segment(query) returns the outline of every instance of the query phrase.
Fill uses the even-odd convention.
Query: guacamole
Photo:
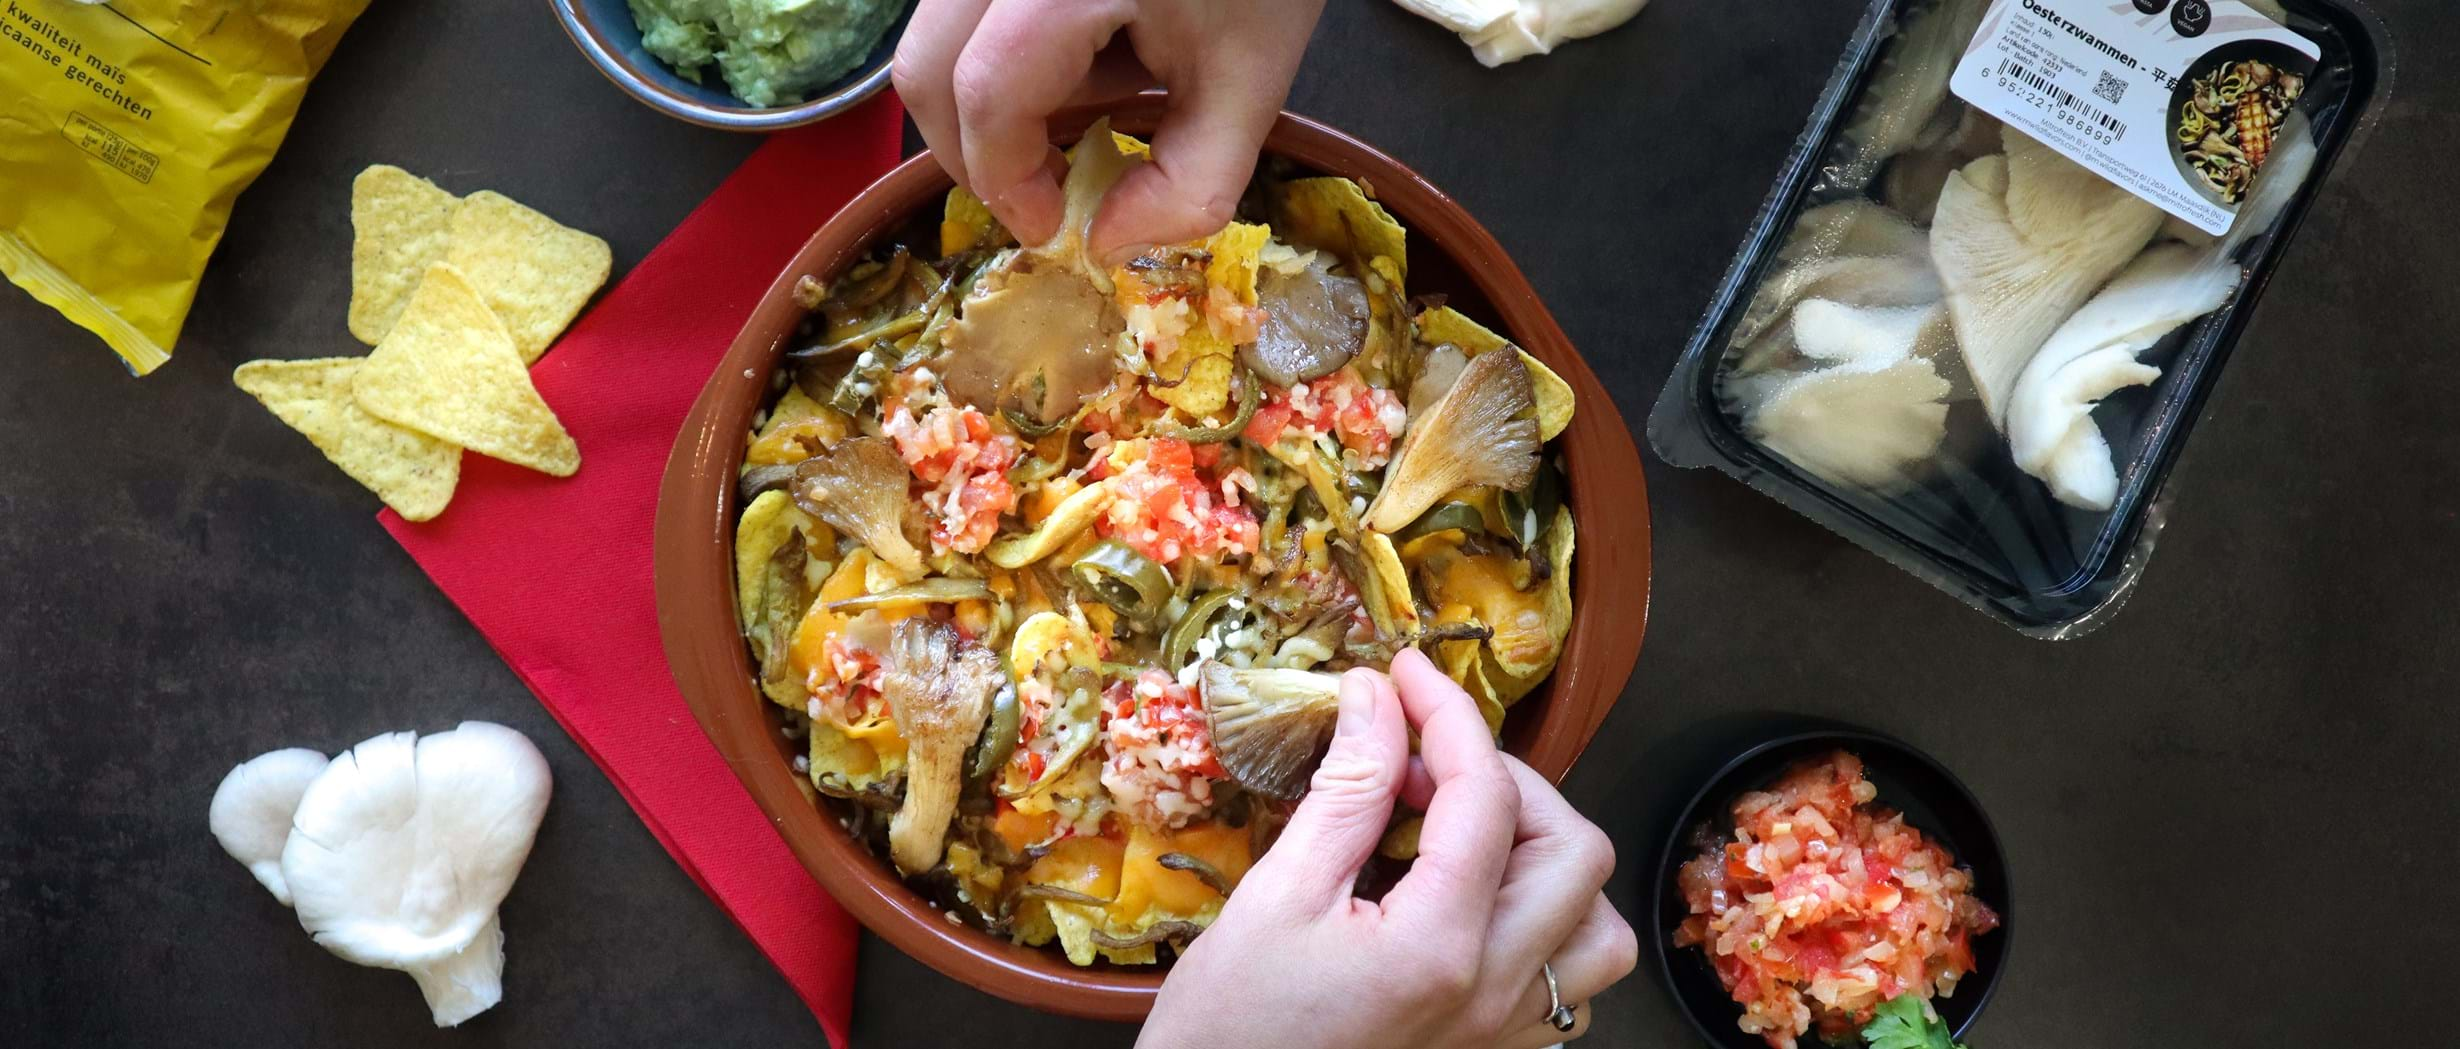
[[[646,50],[698,84],[703,67],[714,63],[727,87],[748,106],[763,107],[795,103],[861,65],[905,6],[902,0],[628,0]]]

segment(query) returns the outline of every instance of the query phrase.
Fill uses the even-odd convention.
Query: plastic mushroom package
[[[2128,593],[2160,526],[2162,483],[2306,206],[2390,72],[2377,23],[2337,0],[1877,0],[1860,26],[1785,170],[1663,393],[1648,425],[1653,447],[1675,466],[1716,466],[2029,635],[2066,638],[2101,625]]]

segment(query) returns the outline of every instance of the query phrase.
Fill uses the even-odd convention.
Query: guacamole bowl
[[[1073,964],[1057,949],[1024,947],[954,919],[910,886],[848,827],[836,800],[814,801],[814,787],[795,767],[804,744],[783,734],[784,711],[761,694],[738,617],[734,550],[739,474],[754,418],[776,394],[770,379],[808,312],[795,293],[801,281],[832,282],[874,249],[922,222],[936,231],[951,181],[927,152],[906,162],[859,195],[820,228],[751,310],[745,325],[701,392],[677,437],[659,492],[654,538],[657,615],[670,670],[695,717],[797,858],[847,910],[888,943],[960,982],[1030,1007],[1087,1018],[1131,1022],[1145,1017],[1168,969],[1153,965]],[[1442,295],[1460,311],[1482,319],[1559,375],[1575,394],[1579,409],[1557,439],[1567,503],[1580,532],[1572,564],[1571,624],[1551,676],[1509,709],[1499,744],[1552,781],[1569,771],[1622,692],[1640,650],[1649,602],[1650,530],[1642,467],[1629,429],[1609,396],[1501,246],[1456,203],[1390,157],[1323,125],[1283,113],[1265,139],[1267,161],[1365,182],[1407,230],[1411,290]],[[1162,99],[1147,95],[1109,111],[1115,129],[1149,135],[1162,114]],[[1098,113],[1075,113],[1053,119],[1054,142],[1074,143]]]
[[[559,21],[576,46],[607,79],[650,108],[688,122],[720,130],[767,132],[821,121],[856,105],[889,86],[894,51],[912,12],[913,0],[873,0],[897,9],[887,31],[850,72],[813,90],[805,101],[768,106],[752,106],[731,92],[714,64],[701,68],[697,83],[649,51],[627,0],[548,0]]]

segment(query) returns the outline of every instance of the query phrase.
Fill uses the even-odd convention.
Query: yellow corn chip
[[[372,346],[391,329],[430,264],[444,260],[452,217],[462,201],[428,181],[391,165],[374,165],[362,171],[352,183],[352,292],[347,321],[352,335]]]
[[[524,364],[536,362],[611,275],[611,249],[603,239],[565,226],[503,195],[483,190],[470,196],[453,216],[445,260],[463,272],[510,333]]]
[[[457,482],[461,453],[457,446],[377,418],[360,409],[351,394],[352,381],[364,362],[360,357],[307,360],[263,360],[247,362],[236,369],[233,381],[289,426],[307,437],[330,461],[381,498],[407,520],[422,521],[435,517],[448,504]]]
[[[1164,380],[1185,376],[1178,385],[1170,387],[1153,386],[1148,389],[1155,397],[1176,408],[1201,425],[1206,418],[1214,417],[1216,422],[1226,421],[1230,380],[1232,374],[1235,348],[1200,325],[1182,337],[1179,347],[1152,367]]]
[[[1418,341],[1426,345],[1454,345],[1473,357],[1491,350],[1513,345],[1509,340],[1446,305],[1424,311],[1416,320]],[[1530,376],[1542,440],[1552,440],[1566,428],[1574,415],[1575,396],[1567,381],[1525,351],[1519,351]]]
[[[1206,268],[1207,286],[1223,288],[1234,294],[1242,305],[1253,306],[1257,303],[1257,284],[1261,252],[1271,235],[1270,227],[1233,221],[1212,237],[1206,246],[1212,257]]]
[[[1381,257],[1393,260],[1396,281],[1406,277],[1406,233],[1403,227],[1355,181],[1335,176],[1293,180],[1283,185],[1274,226],[1294,245],[1332,252],[1361,273],[1371,260]]]
[[[1010,238],[981,199],[962,187],[954,187],[947,194],[940,231],[942,256],[953,256],[968,250],[1000,246]]]
[[[395,326],[367,359],[351,387],[359,404],[372,414],[498,459],[558,476],[569,476],[579,468],[580,450],[536,391],[509,334],[459,270],[447,264],[433,265]]]

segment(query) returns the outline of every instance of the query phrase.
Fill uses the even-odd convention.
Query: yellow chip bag
[[[528,207],[490,190],[471,194],[453,214],[444,260],[466,275],[513,338],[523,364],[536,362],[611,275],[610,246],[601,238],[565,226]]]
[[[352,291],[347,323],[354,336],[372,347],[390,330],[431,264],[444,261],[452,219],[462,200],[428,181],[391,165],[375,165],[364,170],[353,180],[351,210],[353,233],[352,260]]]
[[[456,443],[481,454],[557,476],[570,476],[579,468],[580,450],[537,392],[510,335],[462,273],[448,264],[432,265],[396,324],[369,356],[352,385],[358,403],[377,417]]]
[[[325,457],[372,491],[408,521],[433,519],[448,504],[457,483],[462,449],[423,433],[387,422],[362,410],[353,398],[352,383],[364,362],[360,357],[304,360],[262,360],[243,363],[234,373],[235,384],[262,403],[284,423],[308,438]]]
[[[200,3],[193,0],[118,0],[105,6],[56,0],[5,0],[0,27],[0,273],[110,344],[132,371],[142,375],[168,361],[207,261],[222,235],[235,197],[258,175],[286,134],[306,87],[368,0],[286,0],[282,3]]]

